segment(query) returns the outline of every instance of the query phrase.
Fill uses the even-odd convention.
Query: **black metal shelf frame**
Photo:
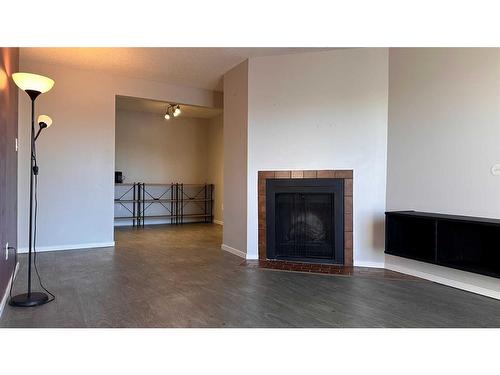
[[[213,223],[213,184],[185,184],[181,183],[159,184],[148,184],[140,182],[135,182],[131,184],[116,184],[116,186],[130,186],[130,188],[114,200],[115,204],[119,204],[132,214],[129,216],[115,216],[115,220],[132,220],[133,226],[144,226],[146,218],[169,218],[171,224],[184,224],[186,219],[191,219],[188,223],[198,222]],[[164,207],[167,213],[163,215],[147,215],[147,210],[154,204],[159,204]],[[196,213],[184,213],[184,207],[195,204],[201,211]],[[164,188],[160,193],[155,194],[147,188],[148,185],[157,188],[163,186]],[[185,190],[186,185],[191,188],[199,187],[194,194]],[[132,191],[133,199],[126,199],[125,196]],[[132,204],[131,208],[125,204]],[[196,221],[193,221],[194,218],[200,218]]]

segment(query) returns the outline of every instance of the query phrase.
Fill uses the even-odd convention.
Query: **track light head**
[[[179,116],[181,114],[181,110],[179,105],[178,104],[175,108],[173,113],[175,117]]]

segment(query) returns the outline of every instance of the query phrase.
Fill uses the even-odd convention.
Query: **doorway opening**
[[[115,228],[135,227],[140,228],[153,225],[178,225],[196,223],[213,224],[223,224],[222,214],[223,204],[223,120],[222,108],[211,108],[179,103],[132,97],[116,96],[115,129],[115,173],[114,222]]]

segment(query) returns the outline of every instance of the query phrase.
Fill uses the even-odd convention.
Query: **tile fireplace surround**
[[[340,178],[344,179],[344,266],[353,266],[353,170],[283,170],[281,171],[258,171],[258,240],[259,260],[266,260],[266,179],[277,179],[324,178]]]

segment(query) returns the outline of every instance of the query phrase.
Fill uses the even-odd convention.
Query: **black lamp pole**
[[[42,292],[32,292],[32,269],[33,237],[33,184],[34,176],[38,174],[38,168],[35,163],[35,99],[42,93],[34,90],[25,90],[31,100],[31,136],[30,159],[30,198],[29,221],[29,241],[28,270],[27,293],[20,294],[15,296],[10,299],[9,303],[11,306],[26,307],[38,306],[48,302],[49,298],[47,294]]]

